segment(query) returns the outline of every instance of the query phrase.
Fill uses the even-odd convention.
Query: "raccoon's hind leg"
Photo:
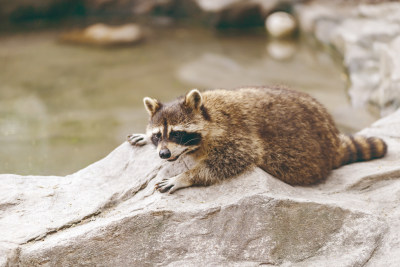
[[[144,134],[132,134],[127,136],[127,140],[131,145],[138,146],[142,146],[148,143],[147,136]]]

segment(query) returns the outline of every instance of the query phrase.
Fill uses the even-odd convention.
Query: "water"
[[[230,88],[244,85],[285,84],[310,93],[326,105],[343,131],[354,132],[372,123],[377,117],[364,110],[355,110],[350,105],[346,93],[346,85],[341,68],[326,52],[302,42],[280,44],[268,41],[263,32],[221,34],[212,30],[197,28],[174,27],[174,28],[151,29],[147,41],[132,47],[108,48],[77,46],[57,42],[60,31],[45,31],[7,34],[0,37],[0,173],[47,175],[65,175],[78,170],[102,158],[124,141],[128,134],[134,132],[144,132],[147,118],[142,102],[144,96],[156,97],[162,100],[170,100],[192,88],[202,89],[219,87]]]

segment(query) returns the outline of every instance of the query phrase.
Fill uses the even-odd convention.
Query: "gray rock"
[[[398,263],[400,252],[400,222],[400,166],[400,110],[392,115],[377,122],[370,128],[363,130],[361,134],[381,136],[389,143],[389,153],[384,159],[348,165],[334,170],[324,183],[311,187],[292,187],[276,179],[258,168],[214,186],[186,188],[171,195],[154,192],[154,184],[164,177],[174,176],[194,164],[188,157],[173,163],[160,161],[151,145],[136,148],[124,143],[102,160],[74,174],[63,177],[47,176],[20,176],[8,174],[0,175],[0,266],[69,266],[73,265],[122,266],[142,265],[179,266],[217,265],[230,266],[251,266],[262,264],[308,266],[360,266],[366,264],[392,266]]]
[[[302,29],[315,33],[316,38],[326,44],[334,47],[343,54],[343,62],[348,71],[348,76],[350,84],[349,93],[354,106],[359,107],[368,105],[379,108],[382,116],[389,114],[400,107],[400,84],[398,78],[398,36],[400,32],[400,2],[388,2],[372,5],[336,5],[316,1],[309,4],[299,5],[296,9]]]

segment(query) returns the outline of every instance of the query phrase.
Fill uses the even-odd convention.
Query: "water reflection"
[[[203,29],[167,28],[160,30],[154,29],[150,38],[139,46],[109,49],[65,45],[56,42],[59,32],[42,32],[4,36],[0,37],[0,145],[0,173],[37,174],[69,174],[103,157],[125,140],[125,136],[132,132],[144,132],[147,116],[142,104],[142,98],[147,95],[164,100],[170,100],[192,88],[202,89],[219,87],[230,88],[244,85],[285,84],[308,92],[323,102],[334,116],[341,128],[348,132],[359,130],[377,119],[364,110],[351,108],[345,92],[345,85],[341,78],[341,69],[333,63],[330,56],[302,43],[268,43],[264,32],[252,34],[221,35]]]
[[[273,59],[281,61],[284,60],[291,60],[297,51],[298,50],[296,41],[294,40],[272,40],[268,42],[267,41],[266,49],[268,53]]]

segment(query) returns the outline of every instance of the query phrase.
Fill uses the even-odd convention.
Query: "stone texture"
[[[105,158],[74,174],[63,177],[47,176],[20,176],[8,174],[0,175],[0,266],[68,266],[75,265],[118,266],[197,266],[212,265],[235,266],[254,266],[259,264],[289,266],[350,266],[375,265],[397,266],[400,253],[400,207],[400,133],[400,110],[362,131],[363,134],[380,136],[388,142],[390,152],[384,159],[348,165],[333,171],[324,183],[311,187],[291,187],[257,168],[240,176],[210,187],[195,187],[181,190],[172,195],[154,192],[154,184],[164,177],[168,177],[184,171],[193,164],[188,157],[173,163],[160,161],[151,145],[135,149],[125,142]]]
[[[360,132],[366,135],[374,135],[384,138],[390,148],[388,154],[384,159],[348,165],[333,171],[324,183],[311,187],[291,187],[258,169],[214,186],[183,189],[170,196],[154,192],[154,184],[164,177],[180,173],[193,163],[186,159],[173,163],[165,163],[158,159],[153,147],[133,148],[125,142],[104,159],[74,174],[63,177],[47,176],[20,176],[8,174],[0,175],[0,266],[69,266],[74,265],[125,266],[139,265],[182,266],[216,265],[235,266],[273,265],[292,266],[398,266],[400,259],[400,110]],[[328,7],[309,5],[298,9],[300,17],[310,30],[315,31],[318,39],[337,48],[343,55],[351,83],[350,94],[355,105],[371,103],[381,108],[383,114],[391,112],[398,106],[398,95],[399,3],[391,3],[372,7],[364,5],[346,9],[344,13]]]
[[[330,3],[315,1],[309,4],[297,6],[296,10],[303,30],[314,33],[316,38],[327,45],[335,47],[343,56],[343,63],[347,69],[350,86],[349,93],[353,106],[358,107],[368,105],[379,109],[382,115],[390,114],[400,107],[400,86],[398,77],[399,45],[398,35],[400,34],[400,2],[387,2],[378,4],[346,5],[337,5]]]

